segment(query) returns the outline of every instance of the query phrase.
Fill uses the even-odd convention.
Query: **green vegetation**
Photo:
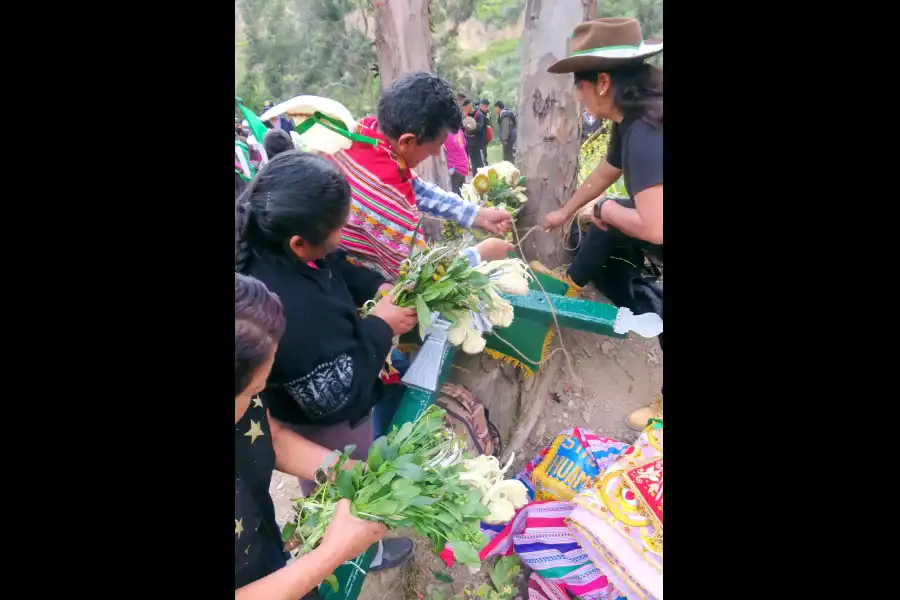
[[[525,0],[479,0],[474,11],[474,17],[478,20],[498,28],[502,28],[511,23],[517,21],[525,6]]]
[[[300,94],[312,94],[330,97],[345,104],[354,116],[370,112],[377,102],[379,87],[371,68],[377,61],[374,49],[365,32],[346,24],[346,15],[367,5],[363,0],[235,0],[236,21],[240,16],[242,27],[236,26],[236,51],[242,55],[236,58],[236,95],[242,97],[249,108],[259,111],[267,100],[279,102]]]
[[[461,61],[468,65],[472,73],[472,81],[469,94],[475,98],[486,97],[492,101],[502,100],[513,109],[517,106],[520,83],[521,65],[521,41],[517,38],[504,38],[493,41],[483,52],[462,52]]]
[[[515,582],[521,570],[519,558],[515,555],[499,557],[492,565],[487,567],[490,583],[486,582],[479,585],[467,584],[462,591],[452,596],[452,600],[511,600],[517,593]],[[453,578],[449,574],[442,572],[434,572],[436,581],[443,583],[453,583]],[[439,587],[435,586],[430,593],[429,600],[446,600],[446,597]]]
[[[502,149],[502,144],[498,141],[495,140],[487,146],[487,165],[495,164],[503,160]]]
[[[342,102],[356,116],[374,113],[381,85],[377,77],[377,56],[370,38],[375,26],[372,6],[370,0],[235,0],[235,91],[250,108],[259,111],[266,100],[278,102],[300,94],[324,95]],[[525,6],[525,0],[444,0],[430,4],[432,29],[434,35],[436,72],[450,83],[453,88],[475,98],[501,99],[516,111],[521,80],[521,46],[518,32],[512,36],[498,32],[517,23]],[[597,16],[632,16],[642,21],[644,38],[663,36],[663,0],[597,0]],[[489,45],[483,52],[460,46],[460,26],[470,20],[481,22],[488,28]],[[662,54],[653,60],[662,65]]]

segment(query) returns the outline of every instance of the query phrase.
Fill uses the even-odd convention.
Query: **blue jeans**
[[[392,421],[405,391],[405,386],[400,384],[386,386],[382,400],[374,406],[372,413],[373,417],[373,435],[375,439],[388,433]],[[404,376],[410,365],[408,357],[394,348],[391,353],[391,360],[394,368],[399,372],[400,376]]]

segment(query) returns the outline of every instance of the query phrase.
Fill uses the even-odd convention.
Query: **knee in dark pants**
[[[581,246],[568,270],[568,274],[577,285],[583,286],[602,277],[602,271],[614,249],[622,241],[622,234],[614,229],[603,231],[591,223],[587,233],[581,239]]]

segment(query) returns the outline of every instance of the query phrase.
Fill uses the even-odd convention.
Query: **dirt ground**
[[[523,451],[517,455],[512,473],[517,472],[561,430],[575,426],[589,429],[600,435],[631,443],[637,434],[628,428],[625,421],[630,412],[647,404],[658,395],[662,384],[662,353],[656,339],[649,340],[633,335],[625,341],[592,334],[568,331],[564,339],[582,381],[579,386],[564,367],[544,405],[541,416]],[[402,567],[367,577],[360,596],[360,600],[427,600],[433,588],[439,589],[448,600],[470,583],[477,585],[484,581],[486,568],[473,575],[464,567],[457,565],[448,573],[455,579],[452,584],[439,584],[430,572],[444,570],[443,564],[424,541],[411,533],[417,544],[415,556]],[[272,481],[271,492],[275,501],[277,520],[281,526],[294,513],[290,499],[299,496],[295,478],[276,473]],[[526,598],[526,573],[519,575],[521,597]],[[605,301],[588,292],[587,298],[599,301]],[[490,398],[481,398],[490,410]],[[541,376],[558,376],[551,373],[545,373]]]

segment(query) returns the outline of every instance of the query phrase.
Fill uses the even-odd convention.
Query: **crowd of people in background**
[[[464,143],[464,152],[468,158],[466,171],[460,179],[459,156],[454,148],[447,152],[448,165],[455,190],[465,182],[465,176],[476,171],[489,163],[487,153],[488,144],[493,141],[495,135],[491,120],[490,99],[484,98],[474,102],[461,93],[457,93],[457,101],[463,112],[463,131],[461,139]],[[514,163],[517,136],[517,117],[501,99],[494,103],[494,112],[503,153],[503,160]],[[449,166],[451,150],[453,152],[455,165]]]
[[[408,538],[383,538],[386,527],[353,516],[343,500],[320,546],[289,565],[268,490],[274,468],[298,477],[305,494],[323,474],[330,449],[354,443],[353,460],[365,459],[370,443],[388,430],[403,389],[400,383],[405,356],[392,349],[392,339],[416,327],[417,310],[394,306],[389,290],[411,248],[426,246],[419,224],[425,213],[504,237],[513,225],[509,212],[475,205],[458,195],[465,178],[486,164],[492,131],[489,99],[472,100],[456,94],[437,76],[419,71],[398,78],[381,94],[376,115],[359,119],[354,131],[365,138],[328,157],[300,150],[293,122],[279,115],[269,120],[263,141],[254,139],[245,122],[235,119],[235,597],[246,600],[314,598],[316,586],[340,564],[378,542],[370,572],[395,567],[409,558],[414,546]],[[592,282],[620,307],[634,302],[634,291],[618,300],[610,290],[607,260],[624,246],[662,256],[663,139],[662,71],[642,61],[660,50],[644,50],[638,22],[632,19],[602,19],[580,24],[572,36],[573,55],[551,66],[549,72],[573,76],[578,96],[596,123],[605,118],[612,124],[609,154],[565,206],[544,216],[541,224],[548,230],[565,225],[578,210],[594,201],[593,223],[564,279],[577,289]],[[514,160],[517,137],[517,116],[499,99],[493,107],[504,159]],[[454,192],[422,180],[412,169],[445,151]],[[503,239],[489,238],[461,252],[472,265],[505,257],[514,247]],[[629,198],[617,199],[599,195],[622,176]],[[637,422],[661,414],[661,406],[648,407],[632,419]],[[372,298],[379,298],[368,318],[361,319],[359,308]],[[638,48],[636,55],[623,59],[615,54],[623,48]]]

